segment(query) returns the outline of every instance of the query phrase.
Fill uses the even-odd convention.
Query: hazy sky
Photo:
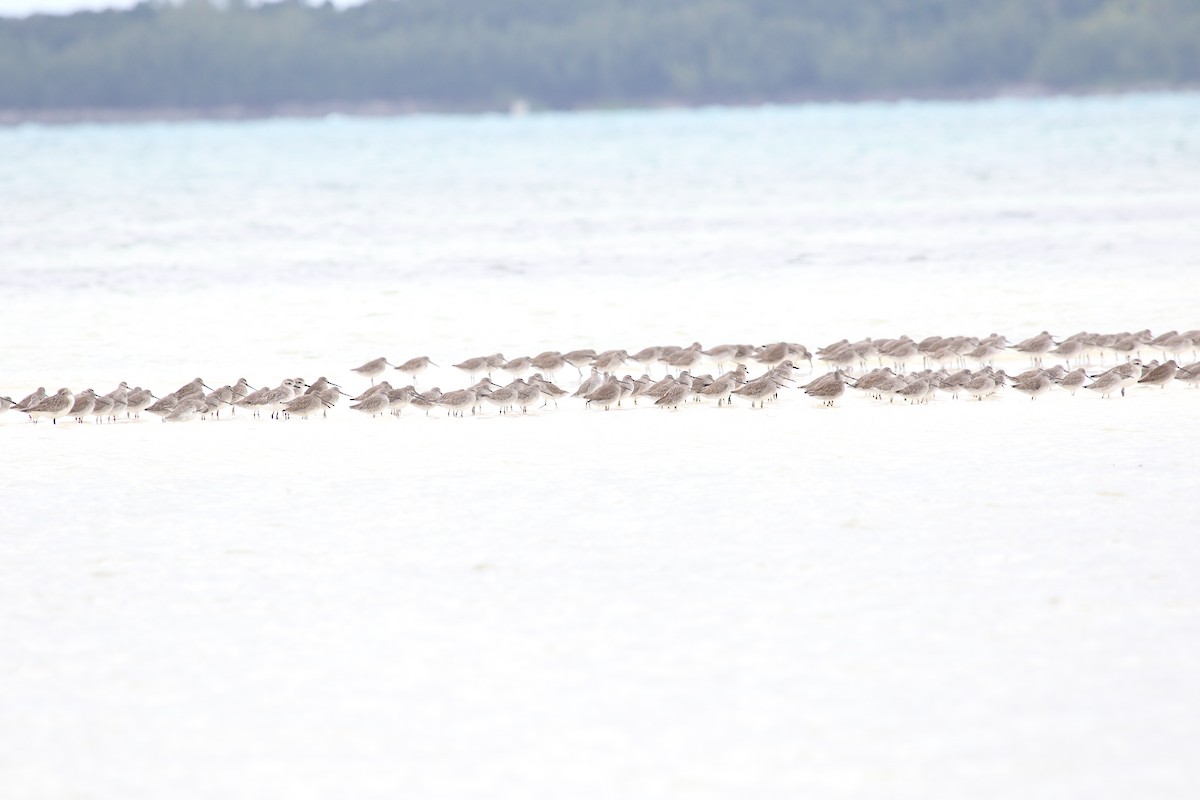
[[[91,10],[109,8],[127,8],[138,4],[139,0],[0,0],[0,16],[24,16],[35,13],[70,13],[74,11],[87,9]],[[333,0],[334,4],[340,6],[352,5],[364,0]]]

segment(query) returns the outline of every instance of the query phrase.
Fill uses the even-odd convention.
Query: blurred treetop
[[[187,0],[177,3],[148,2],[131,10],[0,20],[0,109],[153,109],[266,108],[294,105],[386,103],[421,108],[505,108],[517,100],[544,107],[779,101],[816,98],[990,93],[1032,86],[1053,91],[1196,85],[1200,80],[1200,0],[378,0],[345,10],[291,0],[254,6],[240,0]]]

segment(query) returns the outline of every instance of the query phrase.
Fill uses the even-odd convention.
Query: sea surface
[[[1175,384],[1104,400],[1088,392],[908,405],[848,394],[830,410],[791,389],[765,408],[589,409],[576,399],[519,416],[362,418],[341,403],[324,418],[51,425],[0,414],[0,793],[5,798],[611,797],[1192,798],[1200,749],[1200,547],[1194,515],[1200,391]],[[0,395],[139,384],[162,394],[200,375],[210,385],[328,376],[355,394],[370,384],[350,369],[371,358],[434,357],[418,386],[463,387],[468,379],[450,365],[475,355],[787,340],[815,347],[845,338],[1200,329],[1200,94],[1178,94],[497,115],[0,127]],[[580,377],[568,367],[555,378],[572,390]],[[1010,353],[999,364],[1020,371],[1029,361]]]

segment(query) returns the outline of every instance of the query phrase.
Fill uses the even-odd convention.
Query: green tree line
[[[985,93],[1023,85],[1063,90],[1192,85],[1200,82],[1200,0],[377,0],[346,9],[291,0],[252,6],[243,0],[187,0],[181,3],[148,2],[129,10],[0,20],[0,109],[273,107],[290,104],[389,103],[445,108],[503,107],[519,98],[544,107],[723,102],[940,93]]]

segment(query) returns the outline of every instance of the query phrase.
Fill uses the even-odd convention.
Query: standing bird
[[[1055,380],[1055,383],[1062,388],[1068,390],[1073,397],[1077,389],[1081,388],[1087,379],[1086,371],[1082,368],[1078,368]]]
[[[565,362],[574,365],[582,378],[582,366],[590,363],[597,354],[595,350],[591,348],[584,348],[570,351],[561,355]]]
[[[52,420],[52,424],[56,424],[57,418],[67,415],[71,410],[74,404],[74,396],[68,388],[63,387],[55,394],[47,397],[25,410],[35,422],[39,419],[48,417]]]
[[[1049,391],[1052,384],[1052,380],[1046,373],[1039,373],[1019,381],[1013,384],[1014,389],[1028,395],[1033,399]]]
[[[78,423],[82,423],[84,418],[92,413],[95,407],[97,397],[93,389],[88,388],[75,396],[75,400],[68,414],[69,416],[74,418]]]
[[[614,377],[610,376],[606,381],[585,396],[587,405],[603,406],[606,411],[619,402],[622,394],[622,388],[618,380]]]
[[[208,404],[202,395],[181,398],[172,410],[163,417],[163,422],[185,422],[193,420],[199,413],[207,413]]]
[[[760,407],[765,407],[765,398],[776,394],[780,385],[772,372],[745,384],[731,393],[750,400],[752,409],[757,401]]]
[[[380,357],[369,361],[356,368],[352,368],[352,371],[369,378],[374,386],[374,378],[383,373],[388,366],[395,366],[390,364],[385,357]]]
[[[1200,362],[1195,363],[1179,367],[1176,375],[1176,379],[1186,383],[1190,384],[1194,387],[1200,385]]]
[[[46,399],[48,395],[44,387],[38,387],[36,390],[23,398],[12,406],[19,411],[26,411],[30,408],[38,403],[42,400]]]
[[[452,366],[468,374],[473,383],[476,379],[479,372],[490,372],[490,360],[494,357],[488,356],[472,357]]]
[[[140,387],[136,387],[133,391],[129,393],[127,400],[127,414],[132,414],[134,418],[140,418],[140,412],[146,409],[155,399],[150,389],[144,389]]]
[[[114,406],[114,401],[106,396],[101,397],[96,397],[92,413],[94,419],[94,423],[102,423],[105,418],[109,416]]]
[[[395,368],[397,370],[412,377],[414,385],[417,383],[417,375],[425,370],[431,365],[437,367],[438,365],[427,356],[423,356],[410,359]]]
[[[297,416],[306,419],[313,414],[319,411],[323,412],[327,408],[327,404],[320,392],[303,394],[285,404],[282,409],[286,418]]]
[[[212,388],[203,382],[201,378],[198,377],[171,393],[180,398],[190,397],[203,394],[203,389],[207,389],[212,392]]]
[[[845,379],[844,374],[840,368],[824,378],[814,381],[803,389],[808,396],[821,400],[823,405],[833,407],[835,401],[845,393]]]
[[[1053,337],[1046,330],[1035,336],[1027,339],[1011,347],[1017,351],[1029,354],[1031,358],[1031,362],[1036,366],[1040,365],[1042,356],[1054,346]]]
[[[567,363],[562,354],[557,351],[544,351],[531,359],[532,366],[545,372],[553,378],[556,372],[560,369]]]
[[[1084,388],[1097,392],[1104,398],[1108,398],[1112,393],[1119,390],[1123,392],[1121,384],[1123,378],[1118,373],[1109,371],[1103,374],[1094,379],[1093,383],[1086,386]]]
[[[390,400],[386,391],[375,393],[350,406],[351,409],[373,417],[384,414],[390,408]]]
[[[1154,385],[1165,388],[1165,385],[1175,378],[1178,370],[1178,366],[1176,361],[1172,359],[1150,370],[1142,377],[1138,381],[1139,384]]]

